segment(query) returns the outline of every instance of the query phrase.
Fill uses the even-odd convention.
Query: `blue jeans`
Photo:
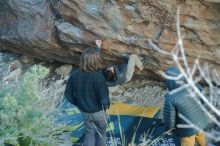
[[[106,146],[106,142],[107,138],[106,138],[107,120],[107,116],[106,112],[102,111],[94,113],[83,113],[84,119],[85,133],[84,146]]]

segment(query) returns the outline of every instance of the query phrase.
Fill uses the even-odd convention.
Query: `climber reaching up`
[[[127,56],[128,59],[127,63],[122,64],[118,65],[114,65],[110,67],[103,69],[103,74],[107,82],[107,84],[110,88],[111,87],[122,84],[128,82],[132,79],[134,71],[135,71],[135,67],[136,65],[141,72],[145,66],[143,65],[147,63],[147,59],[143,57],[141,57],[135,54],[132,54]]]
[[[142,57],[135,54],[130,54],[132,55],[125,54],[124,57],[126,58],[127,62],[127,63],[122,64],[118,65],[114,65],[110,67],[106,68],[103,69],[103,74],[107,82],[107,84],[110,88],[111,87],[125,83],[131,80],[132,79],[135,68],[136,65],[140,71],[142,71],[144,67],[145,64],[149,62],[149,61],[146,57]],[[98,50],[100,54],[101,47],[101,43],[102,44],[101,40],[95,40],[97,48],[97,52]]]

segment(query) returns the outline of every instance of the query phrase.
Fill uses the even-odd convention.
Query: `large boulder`
[[[176,13],[177,5],[181,6],[180,14],[181,22],[181,30],[184,37],[184,43],[189,62],[192,63],[195,58],[199,56],[202,62],[207,62],[215,66],[220,66],[220,5],[216,0],[212,2],[207,0],[202,0],[198,1],[192,0],[158,0],[160,1],[151,0],[83,0],[0,0],[0,48],[11,50],[24,54],[46,60],[57,60],[62,62],[74,64],[78,65],[80,55],[84,48],[89,47],[95,47],[94,39],[99,39],[103,40],[102,55],[105,60],[106,65],[113,64],[123,63],[122,58],[122,54],[127,53],[146,54],[156,65],[146,65],[144,72],[138,73],[142,75],[155,76],[160,70],[164,70],[168,65],[173,64],[172,59],[151,49],[146,39],[151,39],[156,42],[162,48],[169,51],[175,46],[177,38],[176,33]]]

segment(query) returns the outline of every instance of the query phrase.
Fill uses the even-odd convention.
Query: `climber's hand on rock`
[[[100,49],[102,42],[101,40],[95,40],[95,42],[98,48],[99,47]]]

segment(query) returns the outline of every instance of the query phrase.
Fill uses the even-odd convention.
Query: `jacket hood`
[[[166,74],[173,77],[176,77],[181,74],[178,68],[173,66],[169,67],[166,71]],[[179,87],[180,85],[177,84],[176,80],[171,80],[167,79],[166,82],[167,86],[169,91],[171,91]]]

